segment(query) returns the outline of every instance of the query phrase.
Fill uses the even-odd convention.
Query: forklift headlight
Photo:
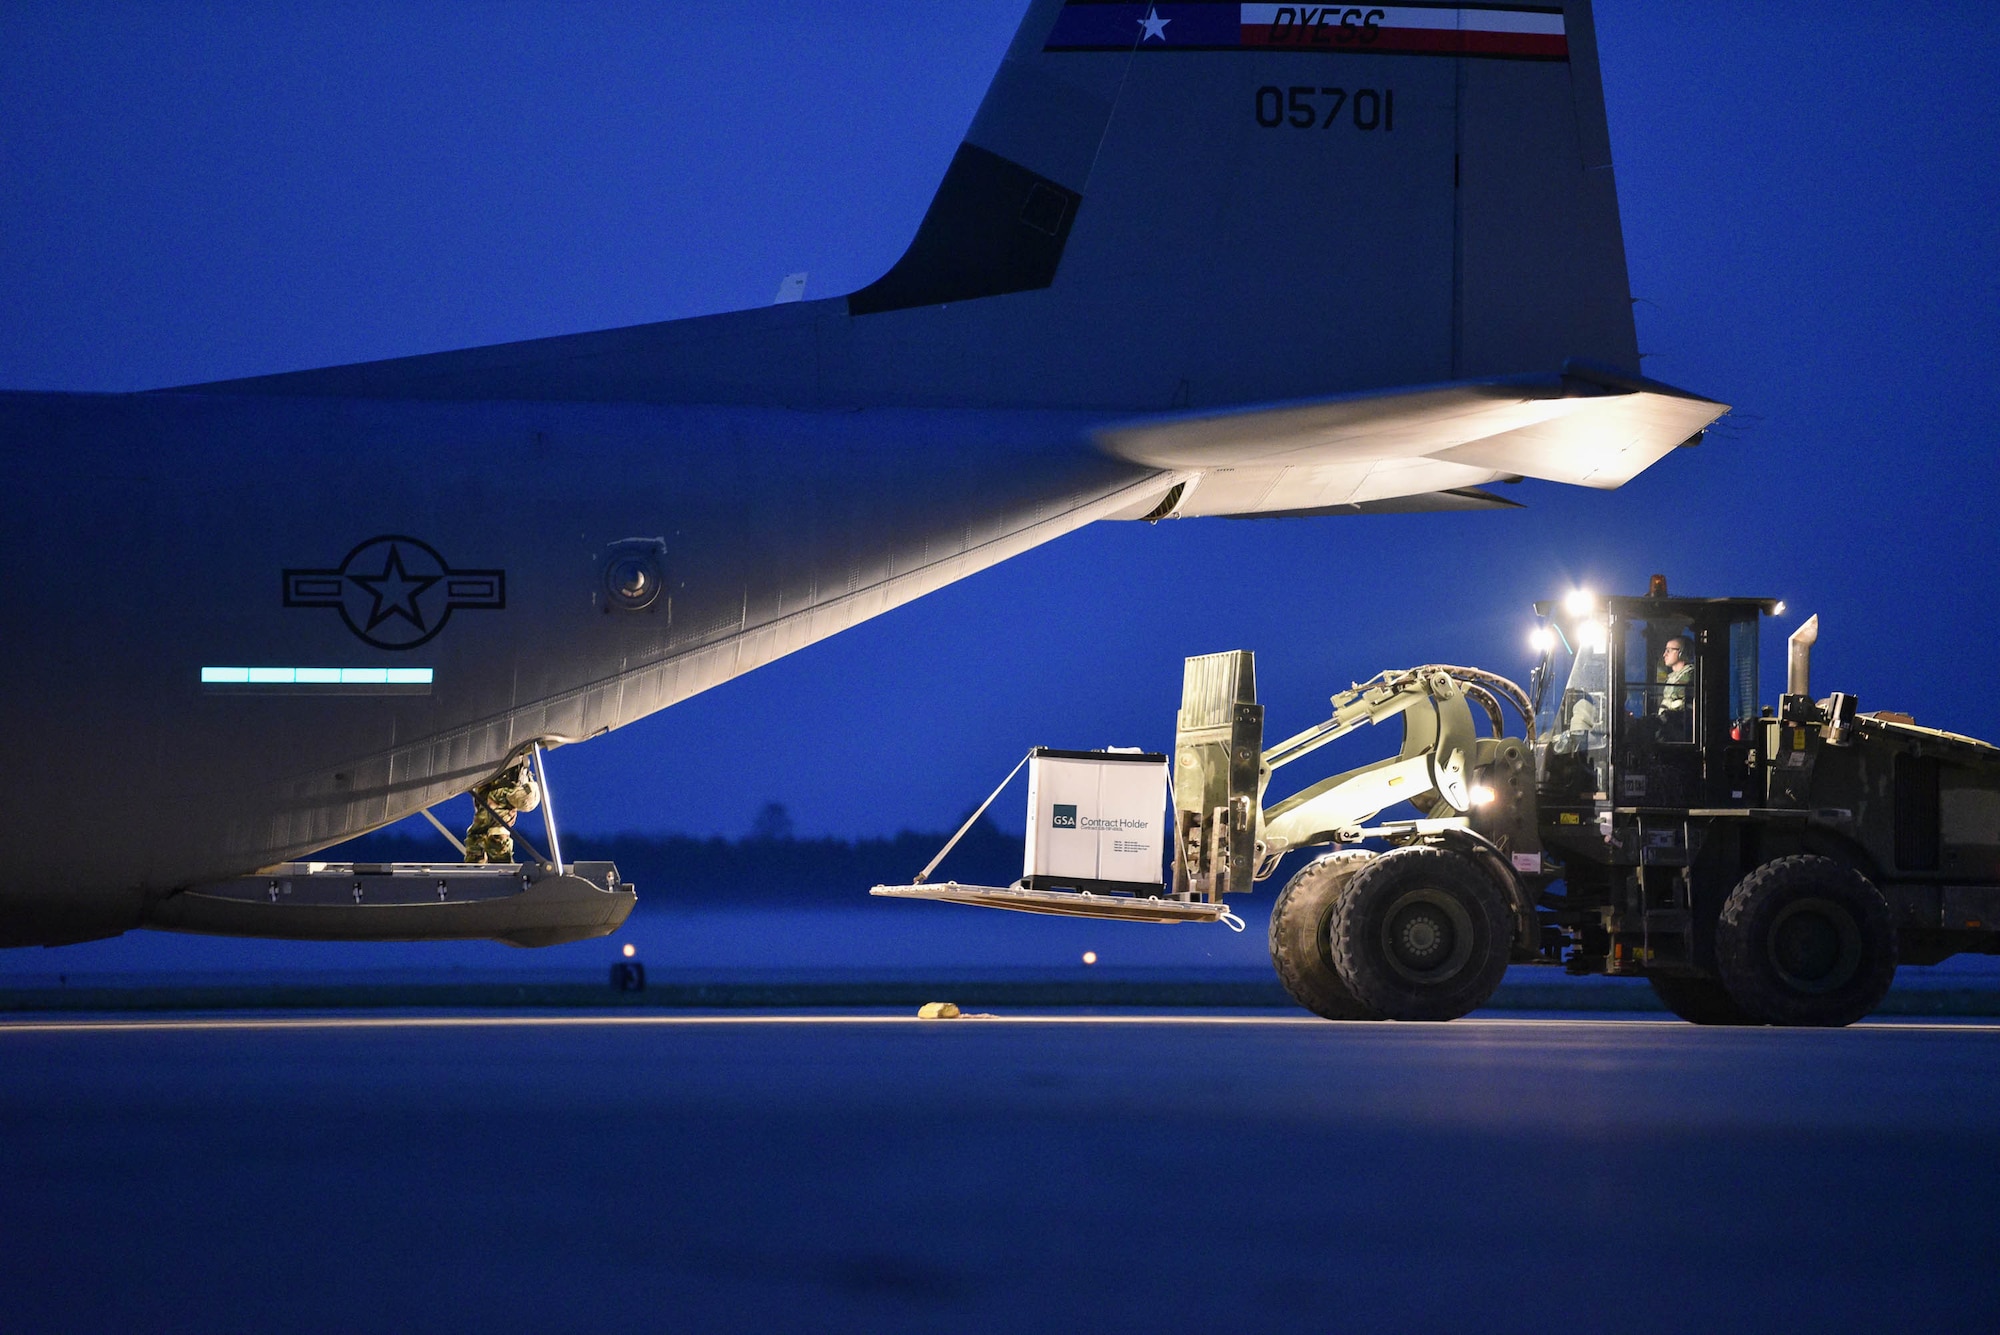
[[[1594,611],[1596,606],[1595,596],[1587,590],[1580,588],[1569,592],[1564,598],[1564,609],[1571,617],[1582,617]]]
[[[1529,643],[1532,650],[1539,654],[1547,654],[1553,651],[1556,643],[1555,631],[1546,626],[1541,626],[1532,631],[1529,637]]]

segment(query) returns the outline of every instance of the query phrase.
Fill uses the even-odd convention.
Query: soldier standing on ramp
[[[514,842],[511,829],[519,814],[532,811],[540,804],[541,793],[530,766],[530,756],[523,755],[494,776],[471,790],[476,815],[464,841],[466,863],[510,863],[514,861]]]

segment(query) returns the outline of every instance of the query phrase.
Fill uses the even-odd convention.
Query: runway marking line
[[[167,1019],[0,1021],[0,1033],[187,1032],[621,1027],[707,1027],[920,1025],[934,1027],[1001,1025],[1176,1026],[1316,1028],[1335,1033],[1329,1021],[1310,1016],[1177,1015],[1011,1015],[931,1021],[910,1015],[703,1014],[699,1015],[535,1016],[309,1016]],[[1597,1028],[1641,1028],[1678,1032],[1715,1032],[1665,1019],[1586,1019],[1475,1017],[1451,1021],[1448,1030],[1437,1024],[1341,1024],[1336,1031],[1377,1034],[1418,1032],[1430,1034],[1477,1029],[1578,1027]],[[1892,1019],[1867,1022],[1851,1028],[1869,1033],[2000,1033],[2000,1023],[1904,1022]],[[1757,1032],[1750,1027],[1727,1032]]]

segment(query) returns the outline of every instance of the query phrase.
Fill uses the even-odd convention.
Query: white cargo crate
[[[1037,747],[1030,755],[1024,882],[1032,890],[1060,887],[1094,891],[1126,891],[1141,895],[1158,895],[1163,883],[1167,765],[1164,755],[1135,751],[1063,751]]]

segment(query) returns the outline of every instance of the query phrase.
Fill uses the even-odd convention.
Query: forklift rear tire
[[[1753,1026],[1761,1023],[1742,1008],[1718,979],[1649,975],[1648,981],[1659,1000],[1676,1016],[1693,1024],[1716,1026]]]
[[[1311,1012],[1331,1020],[1380,1020],[1384,1017],[1358,1000],[1339,976],[1331,954],[1329,931],[1334,907],[1355,873],[1376,859],[1375,854],[1357,849],[1326,854],[1303,867],[1286,885],[1275,902],[1270,919],[1269,940],[1271,956],[1281,983],[1294,1000]]]
[[[1419,845],[1390,851],[1356,873],[1336,902],[1328,935],[1339,976],[1358,1000],[1389,1019],[1439,1021],[1457,1018],[1487,1002],[1503,978],[1511,952],[1514,917],[1506,892],[1488,871],[1461,854],[1440,847]]]
[[[1897,962],[1896,931],[1889,907],[1881,892],[1856,870],[1823,856],[1792,856],[1768,862],[1748,875],[1724,902],[1715,938],[1718,970],[1732,998],[1755,1020],[1772,1025],[1838,1027],[1854,1023],[1873,1011],[1890,988]]]

